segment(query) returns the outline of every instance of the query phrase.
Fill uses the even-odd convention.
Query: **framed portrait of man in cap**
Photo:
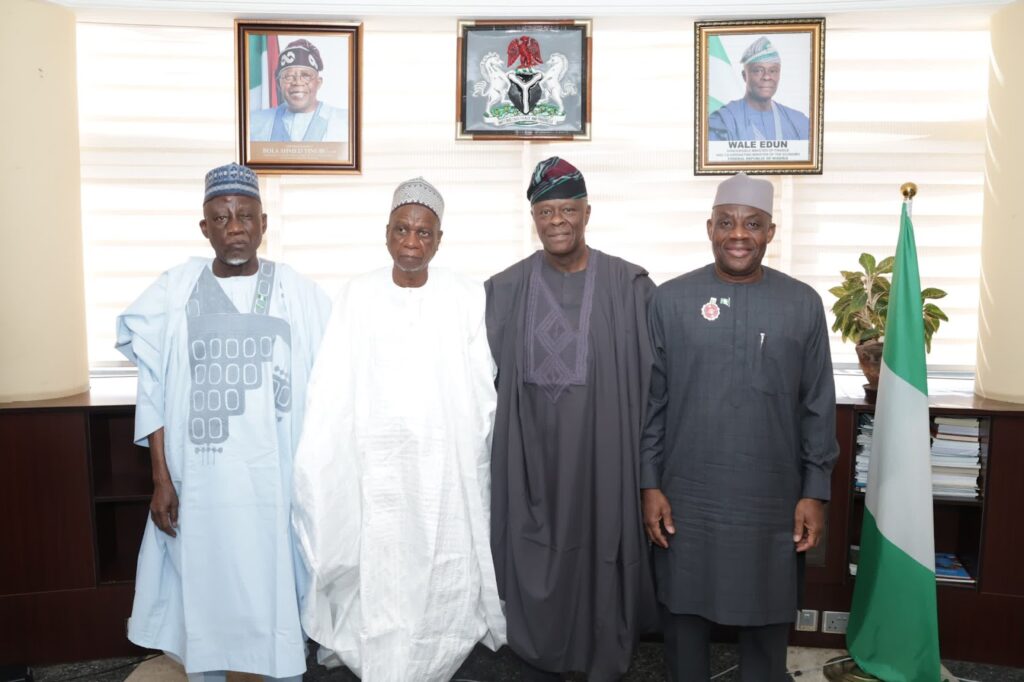
[[[820,174],[822,170],[822,123],[824,92],[824,19],[801,19],[696,22],[695,27],[695,174],[730,174],[738,172],[770,174]]]
[[[235,24],[239,151],[241,163],[259,172],[289,173],[296,172],[360,172],[360,84],[361,24],[274,23],[238,20]]]
[[[590,139],[591,59],[591,20],[560,20],[556,21],[459,21],[457,49],[458,56],[456,130],[456,139]]]

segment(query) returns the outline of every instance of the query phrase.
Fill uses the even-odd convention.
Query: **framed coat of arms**
[[[590,139],[591,25],[590,20],[565,20],[561,21],[460,21],[458,26],[457,139]]]

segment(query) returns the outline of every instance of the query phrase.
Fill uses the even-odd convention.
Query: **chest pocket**
[[[799,389],[802,369],[803,353],[800,342],[776,325],[768,325],[756,340],[753,351],[752,368],[752,384],[757,391],[771,395],[788,395],[797,393]]]

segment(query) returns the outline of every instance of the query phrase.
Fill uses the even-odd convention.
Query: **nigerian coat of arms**
[[[564,98],[578,93],[577,85],[569,75],[569,59],[560,52],[551,53],[545,61],[542,55],[541,46],[537,39],[524,35],[512,40],[507,46],[507,60],[495,51],[487,52],[480,61],[480,71],[483,79],[474,84],[473,97],[486,97],[483,121],[499,127],[511,126],[520,127],[551,126],[560,124],[566,120]]]

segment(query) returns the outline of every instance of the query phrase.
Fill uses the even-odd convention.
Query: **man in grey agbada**
[[[617,680],[627,671],[638,636],[656,612],[640,509],[638,472],[640,435],[652,359],[647,333],[646,306],[654,285],[643,268],[586,246],[585,231],[592,211],[582,173],[567,161],[552,156],[537,165],[526,194],[542,249],[487,281],[487,334],[497,367],[497,403],[492,452],[492,547],[499,592],[505,603],[509,647],[522,659],[524,680],[560,680],[564,672],[585,671],[590,682]]]
[[[746,682],[786,681],[786,644],[799,602],[804,552],[818,544],[824,523],[824,503],[830,498],[830,474],[836,457],[834,382],[822,300],[811,287],[760,263],[776,229],[772,219],[772,184],[739,174],[720,183],[707,229],[716,262],[662,284],[656,292],[648,315],[655,358],[641,457],[641,484],[646,533],[653,543],[657,593],[662,612],[667,668],[673,682],[710,679],[708,644],[712,623],[739,627],[740,679]]]

